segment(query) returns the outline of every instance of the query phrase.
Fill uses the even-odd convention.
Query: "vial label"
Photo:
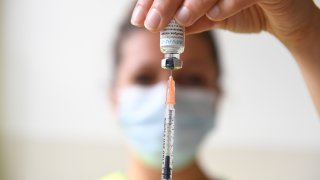
[[[167,27],[162,31],[160,33],[160,47],[167,46],[180,46],[184,47],[184,34],[185,32],[184,27],[180,26],[175,20],[171,20]]]

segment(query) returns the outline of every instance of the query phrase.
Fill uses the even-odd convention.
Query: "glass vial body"
[[[185,39],[185,28],[181,26],[173,19],[174,20],[171,20],[167,27],[163,29],[160,33],[160,48],[162,53],[167,54],[180,54],[184,51]]]
[[[180,59],[180,54],[183,53],[185,44],[185,28],[181,26],[173,19],[174,20],[171,20],[167,27],[163,29],[160,33],[160,49],[161,51],[164,55],[165,56],[163,60],[162,59],[161,67],[165,69],[178,69],[182,68],[182,63]],[[164,64],[170,64],[174,66],[167,66]],[[174,59],[168,59],[168,57],[174,57]]]

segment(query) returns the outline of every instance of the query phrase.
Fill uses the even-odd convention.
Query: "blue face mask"
[[[164,122],[166,91],[166,83],[162,82],[152,87],[134,86],[120,91],[118,95],[119,105],[119,115],[121,126],[129,143],[140,159],[149,166],[156,168],[161,168],[162,152],[162,142],[164,127]],[[208,133],[214,127],[214,92],[201,89],[184,89],[176,87],[176,117],[175,126],[174,145],[173,168],[179,169],[184,167],[194,160],[197,151],[201,142]]]

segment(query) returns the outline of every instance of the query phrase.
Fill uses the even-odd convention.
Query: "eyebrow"
[[[198,61],[197,59],[191,58],[193,59],[184,59],[186,60],[182,59],[182,61],[185,63],[187,63],[194,66],[194,65],[201,66],[207,66],[207,63],[203,61]],[[213,63],[211,64],[214,65],[213,59],[208,60],[210,59],[207,60],[211,62],[209,63]]]
[[[140,71],[144,71],[147,72],[145,71],[152,72],[153,72],[157,70],[157,67],[153,65],[155,64],[151,63],[150,64],[150,60],[148,63],[145,63],[139,66],[138,65],[136,69]],[[160,67],[160,62],[159,64],[159,69]]]

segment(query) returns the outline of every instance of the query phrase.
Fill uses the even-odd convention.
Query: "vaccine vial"
[[[162,59],[161,63],[161,67],[165,69],[173,70],[182,68],[183,63],[180,59],[180,54],[183,53],[184,49],[185,41],[185,28],[181,26],[173,19],[174,20],[171,20],[167,27],[163,29],[160,33],[160,49],[161,51],[164,55],[164,59]]]

